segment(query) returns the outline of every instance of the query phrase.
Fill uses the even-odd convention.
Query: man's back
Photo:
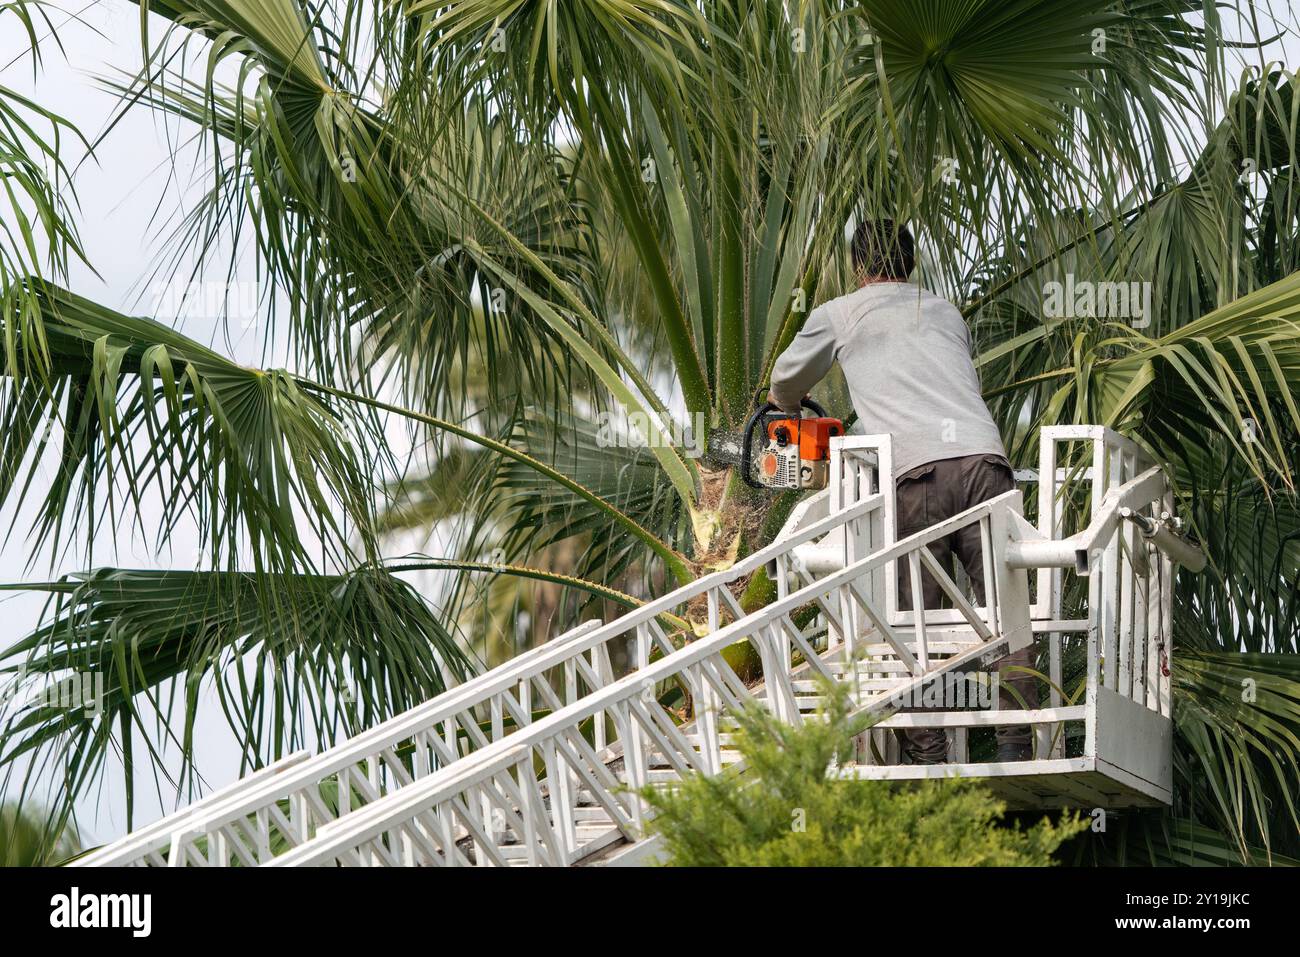
[[[905,281],[915,267],[914,243],[909,230],[890,220],[864,221],[855,226],[850,252],[861,289],[815,308],[798,336],[776,361],[771,378],[770,399],[787,412],[796,410],[803,395],[839,360],[865,432],[892,435],[896,535],[902,540],[1015,488],[999,435],[981,395],[966,324],[953,305]],[[985,604],[983,538],[978,526],[968,526],[926,545],[941,569],[957,561],[967,571],[976,605]],[[999,705],[1002,710],[1039,707],[1032,644],[1001,659]],[[919,596],[905,562],[896,562],[898,608],[915,612],[944,606],[944,588],[936,577],[922,570]],[[942,764],[948,752],[948,738],[943,728],[900,728],[905,758],[915,764]],[[997,762],[1020,761],[1034,757],[1030,726],[997,728]]]
[[[772,400],[784,409],[796,408],[802,395],[825,374],[833,359],[840,361],[854,405],[866,434],[891,433],[895,476],[932,461],[976,454],[1004,454],[1001,438],[981,396],[978,378],[970,354],[969,330],[957,309],[946,301],[908,282],[876,282],[815,308],[801,333],[779,359],[772,373]]]

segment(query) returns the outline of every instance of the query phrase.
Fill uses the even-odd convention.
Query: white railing
[[[1170,552],[1144,534],[1138,517],[1157,522],[1173,513],[1173,495],[1161,468],[1141,446],[1107,428],[1096,426],[1054,426],[1041,429],[1037,505],[1037,541],[1012,549],[1011,561],[1037,569],[1032,614],[1048,639],[1049,705],[1058,709],[1064,702],[1063,656],[1066,641],[1084,642],[1087,667],[1083,701],[1095,702],[1101,687],[1165,717],[1171,716],[1172,596],[1174,565]],[[1066,619],[1062,609],[1067,575],[1087,576],[1086,604],[1077,616]],[[1040,728],[1040,746],[1049,742],[1054,757],[1065,753],[1062,727]],[[1096,755],[1094,708],[1086,725],[1083,754]]]
[[[579,658],[591,656],[581,674],[611,674],[605,647],[592,648],[582,642],[602,625],[597,620],[583,624],[547,644],[524,653],[508,662],[315,756],[302,752],[253,774],[172,815],[74,862],[71,866],[181,865],[192,862],[196,843],[212,839],[215,851],[224,839],[228,851],[245,864],[255,864],[281,836],[292,841],[315,819],[331,819],[384,792],[385,769],[392,770],[402,746],[417,736],[433,734],[431,768],[441,767],[507,733],[506,713],[515,721],[528,719],[531,684],[558,664],[565,667],[565,677],[577,679]],[[479,724],[484,707],[488,715],[486,734]]]
[[[224,789],[219,799],[209,798],[76,861],[76,866],[259,864],[309,839],[316,830],[456,763],[532,723],[536,712],[557,711],[610,684],[614,678],[613,659],[628,644],[627,667],[634,671],[645,669],[655,651],[669,655],[675,648],[662,622],[706,595],[711,623],[715,625],[723,608],[736,615],[730,586],[797,547],[839,529],[851,530],[884,505],[879,495],[836,512],[718,572],[704,576],[607,624],[589,623],[328,750],[271,775],[260,774]],[[593,746],[604,749],[607,727],[599,722],[593,729]]]
[[[1036,529],[1023,518],[1021,491],[1008,492],[900,542],[895,539],[889,437],[847,437],[833,441],[829,492],[802,503],[777,541],[725,570],[703,577],[610,623],[586,625],[313,758],[296,756],[84,859],[79,864],[435,864],[572,863],[622,838],[637,839],[647,811],[637,791],[693,772],[716,773],[737,760],[726,729],[738,708],[758,704],[794,724],[820,703],[820,679],[849,683],[856,705],[888,717],[872,734],[891,739],[894,726],[957,728],[956,760],[964,761],[966,727],[1031,724],[1039,730],[1037,757],[1064,755],[1064,723],[1085,723],[1085,757],[1098,754],[1097,696],[1122,696],[1168,724],[1171,546],[1151,530],[1172,507],[1166,481],[1138,447],[1105,428],[1068,427],[1043,429]],[[895,714],[898,700],[937,675],[980,670],[1037,635],[1049,640],[1050,706],[1034,711]],[[978,524],[987,597],[983,607],[933,558],[929,544]],[[764,565],[775,572],[777,601],[746,615],[732,590]],[[921,574],[934,576],[951,608],[898,608],[897,569],[902,568],[919,600]],[[1087,655],[1086,701],[1063,701],[1062,659],[1070,641]],[[723,649],[749,640],[761,659],[763,683],[749,686],[728,662]],[[699,617],[707,607],[704,637],[676,649],[664,623]],[[1088,574],[1087,597],[1073,619],[1062,616],[1068,574]],[[673,712],[656,698],[671,682],[685,690],[686,710]]]
[[[943,671],[982,668],[1030,640],[1026,572],[1011,570],[990,577],[987,618],[963,600],[957,609],[980,640],[925,670],[925,611],[918,626],[918,654],[886,623],[883,602],[870,591],[878,573],[896,561],[924,563],[929,543],[978,523],[995,568],[1003,568],[1013,515],[1019,515],[1021,494],[1014,490],[847,565],[595,692],[483,750],[474,760],[452,766],[356,813],[321,828],[314,839],[271,861],[274,866],[317,864],[507,864],[520,852],[527,864],[569,864],[585,854],[577,839],[579,792],[606,815],[610,829],[633,841],[641,835],[646,809],[640,790],[649,785],[663,786],[690,772],[714,774],[736,758],[726,747],[719,727],[741,708],[758,705],[794,725],[816,706],[816,695],[798,680],[805,675],[857,685],[854,643],[863,636],[849,621],[859,616],[870,622],[913,672],[891,688],[897,695]],[[761,691],[746,686],[723,653],[742,639],[756,646],[763,661],[765,682]],[[824,653],[816,650],[792,616],[804,606],[815,606],[843,636]],[[655,697],[656,688],[670,681],[686,684],[700,720],[686,728]],[[614,727],[614,745],[601,754],[584,733],[584,726],[608,723]],[[861,710],[892,710],[891,696],[850,687]],[[936,563],[926,563],[950,597],[957,598],[960,590]],[[849,509],[883,509],[884,495],[866,497]],[[726,604],[731,594],[722,588],[713,592]],[[709,608],[714,624],[720,609]]]

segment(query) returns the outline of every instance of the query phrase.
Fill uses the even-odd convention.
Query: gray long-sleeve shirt
[[[785,411],[797,411],[801,397],[826,375],[835,360],[841,364],[857,414],[867,434],[890,433],[892,440],[894,476],[931,461],[984,453],[1005,454],[999,432],[983,400],[971,354],[969,330],[955,306],[912,283],[871,283],[849,294],[820,305],[811,312],[803,328],[777,360],[771,378],[770,399]]]

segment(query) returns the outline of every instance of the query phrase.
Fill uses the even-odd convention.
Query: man
[[[826,375],[834,361],[840,362],[858,416],[868,434],[889,433],[892,439],[898,537],[905,537],[1013,488],[1012,472],[995,424],[982,398],[966,323],[954,305],[907,281],[914,266],[913,240],[907,229],[884,220],[860,224],[853,237],[851,252],[859,289],[814,308],[800,333],[775,362],[769,396],[781,409],[798,415],[801,398]],[[947,570],[954,554],[970,576],[978,601],[983,602],[983,569],[978,526],[971,526],[930,546],[933,555]],[[1008,666],[1033,666],[1032,646],[1005,657],[1001,663],[1000,708],[1037,708],[1038,696],[1034,677],[1021,671],[1007,672]],[[945,761],[948,735],[942,730],[918,729],[902,732],[904,756],[914,764],[933,764]],[[1033,756],[1029,727],[998,728],[997,761],[1025,760]],[[943,593],[935,580],[926,573],[922,587],[925,608],[940,608]],[[899,567],[900,609],[912,609],[910,575]]]

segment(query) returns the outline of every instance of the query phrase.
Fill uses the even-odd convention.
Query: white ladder
[[[729,732],[738,709],[756,705],[795,725],[817,709],[820,678],[847,684],[856,710],[888,716],[885,725],[972,726],[997,722],[985,713],[895,714],[902,699],[943,675],[980,670],[1044,632],[1058,640],[1071,623],[1059,621],[1059,583],[1049,577],[1032,605],[1026,568],[1058,568],[1079,536],[1065,536],[1058,507],[1041,508],[1039,530],[1023,520],[1021,491],[1009,492],[901,541],[894,541],[888,437],[847,437],[833,443],[831,490],[805,503],[775,542],[728,569],[691,582],[609,624],[589,623],[310,759],[297,755],[76,862],[80,865],[504,865],[634,861],[644,847],[647,807],[637,791],[645,786],[669,786],[684,773],[718,773],[738,760]],[[1167,486],[1147,471],[1125,483],[1125,474],[1095,495],[1086,547],[1108,569],[1107,556],[1132,542],[1132,528],[1114,519],[1122,508],[1140,515],[1166,503]],[[1108,770],[1095,748],[1098,692],[1091,685],[1087,705],[1000,714],[1001,723],[1030,723],[1043,728],[1090,720],[1087,762],[1066,766],[1027,762],[1018,775],[1061,773],[1078,789]],[[926,546],[972,524],[980,527],[989,601],[977,609]],[[950,600],[950,609],[906,611],[896,608],[895,568],[933,574]],[[771,605],[746,614],[732,589],[769,562],[777,566],[778,598]],[[673,647],[663,623],[703,597],[708,609],[707,633],[681,648]],[[1094,618],[1133,608],[1132,583],[1115,574],[1099,575]],[[765,681],[749,688],[722,654],[740,640],[758,650]],[[686,689],[694,710],[685,722],[657,700],[674,684]],[[861,764],[842,771],[858,777],[916,777],[909,767]],[[1044,443],[1117,440],[1106,429],[1084,436],[1043,431]],[[1159,801],[1159,788],[1139,775],[1124,785]],[[614,648],[631,644],[626,673],[614,679]],[[1168,589],[1144,599],[1159,615],[1169,599]],[[1104,644],[1104,622],[1082,622]],[[1060,492],[1054,467],[1042,495]],[[811,624],[795,623],[804,609],[816,611]],[[982,766],[957,765],[961,773],[980,775]],[[1088,669],[1100,681],[1110,665]]]
[[[714,603],[731,599],[730,587],[799,546],[867,518],[881,506],[879,496],[835,513],[745,558],[729,569],[708,575],[644,605],[611,623],[590,622],[315,756],[295,755],[75,861],[73,866],[173,866],[265,863],[284,849],[298,846],[324,827],[437,772],[444,772],[531,724],[534,710],[558,711],[613,683],[615,650],[631,644],[627,665],[634,673],[648,665],[653,652],[668,656],[675,650],[663,623],[705,595]],[[598,727],[591,744],[599,750],[607,747],[606,727]]]

